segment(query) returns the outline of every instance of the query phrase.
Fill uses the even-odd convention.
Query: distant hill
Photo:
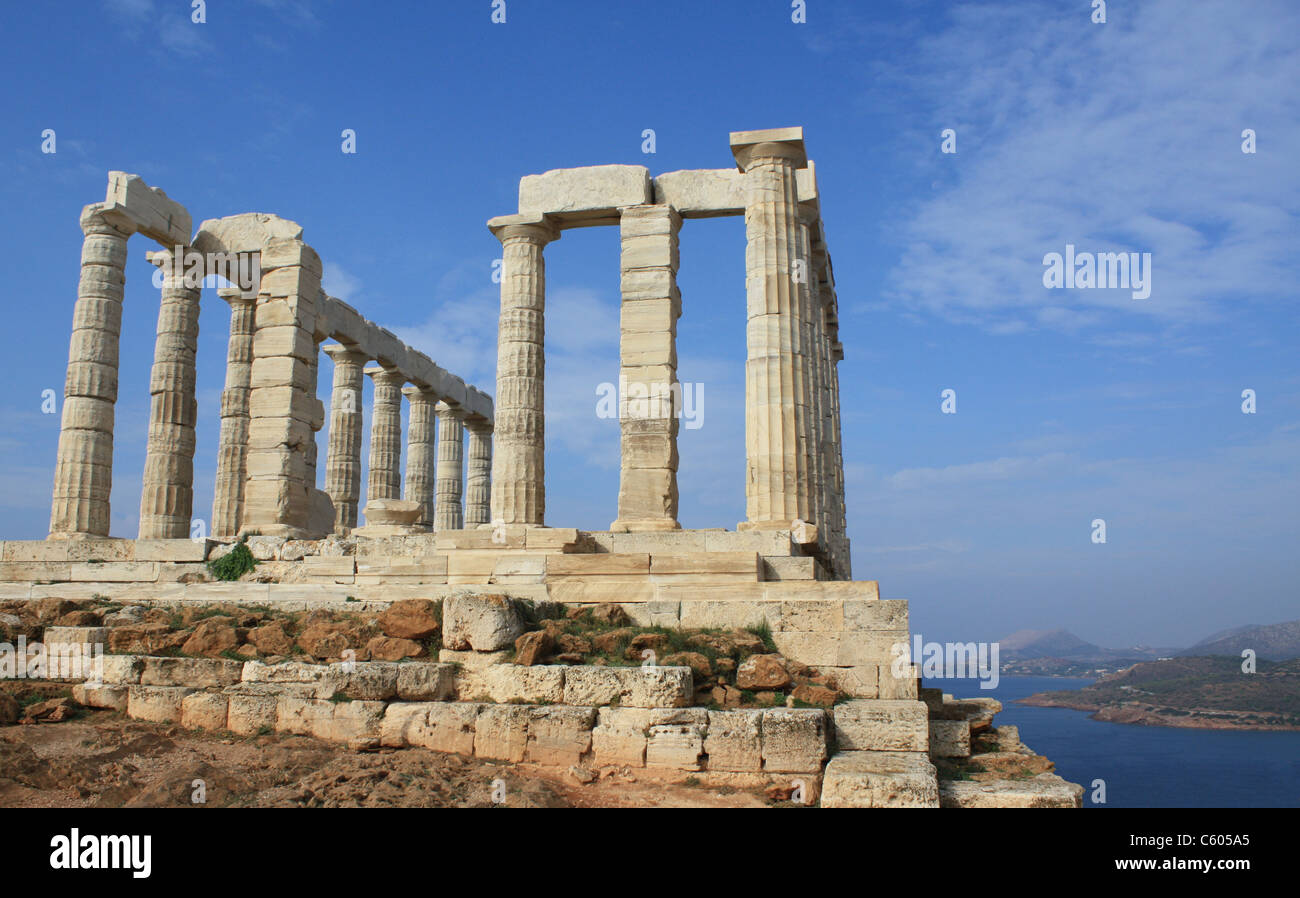
[[[1024,661],[1036,659],[1053,659],[1063,661],[1088,662],[1102,662],[1151,660],[1173,654],[1175,650],[1138,646],[1121,649],[1107,649],[1090,643],[1063,629],[1050,630],[1020,630],[999,640],[1000,658],[1010,661]]]
[[[1210,636],[1193,646],[1176,653],[1180,656],[1228,655],[1239,658],[1244,649],[1252,649],[1260,659],[1279,661],[1300,658],[1300,619],[1267,625],[1249,625],[1219,632]]]

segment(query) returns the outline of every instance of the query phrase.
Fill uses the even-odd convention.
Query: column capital
[[[482,433],[490,433],[495,429],[492,421],[480,415],[471,414],[467,414],[465,418],[465,424],[466,428],[473,432]]]
[[[419,402],[424,403],[432,403],[436,401],[436,395],[424,389],[413,384],[408,384],[402,388],[402,392],[412,404]]]
[[[504,244],[508,241],[525,241],[537,243],[542,246],[560,238],[560,227],[550,215],[543,214],[517,214],[494,217],[487,222],[488,229]]]
[[[378,385],[399,387],[407,383],[406,377],[399,369],[383,366],[364,368],[364,374],[369,377]]]
[[[757,159],[789,159],[796,169],[807,167],[807,159],[803,139],[803,131],[801,127],[734,132],[730,133],[730,145],[740,171],[746,171]]]
[[[463,420],[465,416],[465,411],[462,407],[455,403],[451,403],[444,400],[439,400],[435,406],[435,411],[439,417],[452,417]]]
[[[242,288],[236,287],[219,287],[216,292],[219,298],[226,302],[232,306],[251,305],[257,300],[257,292],[245,292]]]
[[[84,206],[80,219],[80,225],[85,235],[97,234],[111,236],[128,237],[136,231],[136,225],[130,218],[116,211],[107,210],[104,203],[94,203]]]
[[[330,356],[335,365],[344,364],[351,364],[359,367],[370,361],[370,357],[365,353],[353,347],[337,343],[322,345],[321,350]]]

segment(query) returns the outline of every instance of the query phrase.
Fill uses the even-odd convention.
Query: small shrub
[[[218,581],[235,581],[255,568],[257,563],[242,537],[232,550],[222,557],[207,563],[208,570]]]

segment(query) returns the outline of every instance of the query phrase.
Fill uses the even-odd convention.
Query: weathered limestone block
[[[393,703],[388,706],[381,734],[382,745],[398,747],[408,745],[467,756],[473,756],[477,718],[483,706],[478,704],[447,702],[429,702],[425,703]]]
[[[708,757],[708,770],[745,772],[758,771],[763,768],[761,729],[763,710],[748,709],[731,711],[709,711],[707,732],[704,743],[704,750]]]
[[[102,659],[102,682],[106,685],[123,685],[139,683],[146,657],[142,655],[105,655]]]
[[[317,699],[304,699],[283,695],[277,704],[276,731],[311,736],[328,741],[343,743],[353,748],[363,748],[378,745],[385,703],[377,701],[357,701],[335,702]]]
[[[45,628],[43,642],[47,647],[59,644],[69,644],[83,646],[106,645],[108,638],[108,628],[95,626],[87,627],[66,627],[53,626]]]
[[[88,707],[108,709],[119,711],[126,711],[128,707],[128,687],[123,685],[94,685],[87,683],[83,683],[72,686],[72,697],[78,704]]]
[[[969,757],[971,752],[970,741],[970,725],[964,721],[931,720],[929,724],[929,753],[931,757]]]
[[[525,758],[529,762],[563,767],[578,763],[592,748],[592,730],[596,720],[596,709],[588,707],[573,707],[557,705],[532,709],[528,730],[528,739]]]
[[[455,670],[452,665],[441,663],[409,662],[398,665],[398,677],[396,691],[397,698],[403,701],[441,702],[452,699],[455,694]]]
[[[672,708],[689,706],[693,699],[693,677],[689,667],[650,666],[629,668],[586,666],[574,666],[566,668],[564,682],[564,704],[599,706],[614,704],[634,708]]]
[[[242,682],[248,684],[300,684],[310,686],[313,694],[319,698],[328,698],[344,688],[348,677],[340,665],[321,665],[298,662],[288,662],[272,665],[257,661],[245,662],[242,673]]]
[[[763,769],[772,772],[808,772],[819,771],[828,754],[829,729],[826,712],[819,709],[787,709],[775,708],[764,710],[761,724]]]
[[[652,201],[653,193],[648,168],[632,165],[598,165],[585,167],[553,170],[537,175],[526,176],[520,180],[518,209],[521,214],[552,214],[567,224],[599,224],[616,222],[618,207],[644,204]]]
[[[500,703],[516,702],[531,703],[559,703],[564,701],[565,667],[560,665],[538,665],[525,667],[512,664],[501,664],[488,667],[482,672],[491,700]]]
[[[229,697],[221,693],[193,692],[182,699],[180,723],[186,728],[213,731],[219,731],[227,729]]]
[[[124,216],[132,221],[136,230],[152,238],[165,246],[188,245],[190,241],[192,221],[190,214],[181,204],[169,198],[162,189],[149,186],[139,175],[118,171],[109,171],[104,211]]]
[[[533,709],[525,706],[515,705],[486,705],[481,707],[475,724],[474,753],[475,757],[488,758],[517,762],[522,761],[527,750],[529,725]]]
[[[169,657],[151,657],[144,657],[139,681],[141,685],[164,686],[189,686],[199,688],[228,686],[241,681],[244,662],[224,659]]]
[[[598,709],[597,724],[592,732],[592,746],[597,764],[637,767],[644,767],[647,743],[647,731],[650,725],[650,710],[638,708],[602,707]]]
[[[646,766],[682,770],[701,770],[704,751],[705,727],[698,724],[684,723],[651,725],[647,732]]]
[[[833,710],[836,744],[841,751],[887,751],[926,752],[929,745],[928,714],[924,702],[905,700],[856,700],[837,704]]]
[[[251,735],[274,730],[277,716],[278,695],[266,695],[239,693],[227,691],[228,707],[227,727],[231,732],[241,735]]]
[[[939,785],[939,806],[946,808],[1012,807],[1019,808],[1082,808],[1083,786],[1069,782],[1054,774],[1046,773],[1025,779],[989,781],[941,781]]]
[[[878,666],[878,697],[882,699],[911,700],[917,700],[920,676],[916,665],[907,665],[901,668],[902,677],[898,675],[900,671],[893,665],[885,666]]]
[[[872,807],[939,807],[939,791],[935,769],[923,752],[840,751],[826,764],[820,806],[827,808]]]
[[[181,709],[183,698],[196,690],[187,687],[129,685],[128,691],[127,714],[132,718],[154,722],[169,723],[178,721],[181,715]]]
[[[443,645],[448,649],[487,652],[505,649],[513,646],[515,639],[524,632],[525,626],[523,618],[515,604],[507,596],[491,594],[456,594],[445,599],[443,611]]]
[[[351,699],[358,700],[381,701],[393,698],[397,693],[401,665],[395,662],[354,662],[351,671],[344,670],[345,679],[340,691]]]

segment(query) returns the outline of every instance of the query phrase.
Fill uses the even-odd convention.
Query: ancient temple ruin
[[[0,601],[47,608],[82,602],[92,622],[106,608],[251,608],[350,614],[365,643],[331,630],[322,640],[280,629],[273,650],[209,621],[209,638],[167,627],[47,626],[45,640],[111,646],[101,679],[78,686],[78,701],[144,718],[221,731],[305,733],[362,747],[416,745],[510,761],[621,766],[748,783],[793,783],[826,806],[1079,806],[1080,788],[1063,781],[1008,728],[990,728],[997,701],[960,701],[922,685],[910,655],[907,601],[881,598],[877,582],[851,580],[841,435],[837,298],[814,172],[799,128],[731,133],[733,167],[652,174],[642,166],[612,165],[560,170],[522,178],[517,211],[487,222],[503,252],[495,401],[320,288],[321,263],[296,223],[260,212],[206,221],[193,233],[186,209],[134,175],[111,172],[107,198],[84,209],[81,282],[75,307],[49,539],[0,543]],[[620,485],[608,531],[555,526],[545,518],[545,247],[570,228],[617,224],[621,233]],[[732,530],[684,528],[678,514],[678,411],[676,324],[685,304],[676,284],[679,232],[689,219],[744,214],[746,233],[745,458],[746,518]],[[163,271],[139,537],[111,538],[109,524],[119,335],[128,237],[137,232],[161,244],[149,257]],[[197,314],[205,275],[233,282],[216,293],[232,307],[211,534],[192,538]],[[673,630],[690,632],[693,644],[774,675],[750,700],[699,653],[660,664],[652,650]],[[981,752],[1027,775],[974,784],[935,769]],[[317,361],[323,349],[335,364],[323,489],[318,489],[316,436],[327,413],[317,394]],[[617,656],[595,659],[567,629],[575,619],[616,634]],[[218,579],[213,565],[242,542],[258,565],[235,580]],[[363,376],[373,380],[370,454],[362,466]],[[183,644],[204,657],[162,657]],[[358,527],[362,477],[366,483],[365,525]],[[402,398],[410,403],[407,434],[402,434]]]

